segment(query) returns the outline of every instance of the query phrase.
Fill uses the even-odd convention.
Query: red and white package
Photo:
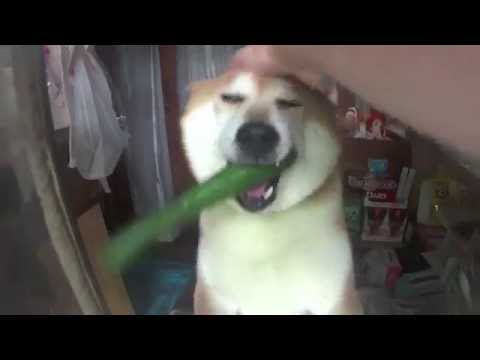
[[[382,203],[370,201],[367,197],[364,202],[364,219],[361,239],[364,241],[375,241],[395,243],[401,243],[403,240],[405,230],[408,220],[408,214],[407,203],[384,202]]]

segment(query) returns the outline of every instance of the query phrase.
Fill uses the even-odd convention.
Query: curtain
[[[121,104],[126,115],[126,127],[129,134],[129,142],[127,150],[127,168],[134,209],[137,216],[142,217],[164,206],[173,196],[173,187],[166,128],[161,75],[161,62],[158,46],[154,45],[121,45],[117,46],[97,46],[97,51],[108,69],[111,79],[114,95],[118,98],[116,102]],[[169,241],[173,237],[162,237],[161,241]]]

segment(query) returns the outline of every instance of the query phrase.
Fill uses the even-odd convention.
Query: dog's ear
[[[215,96],[222,88],[228,84],[234,74],[232,73],[226,73],[219,77],[213,79],[209,79],[197,81],[190,84],[188,88],[189,92],[188,98],[186,106],[186,112],[188,112],[194,108],[204,103],[204,102],[212,100]]]
[[[217,77],[217,79],[210,79],[193,82],[188,86],[188,96],[187,101],[185,106],[184,115],[188,114],[190,112],[199,106],[213,99],[215,95],[219,90],[220,86],[224,83],[224,80],[220,81]]]
[[[207,84],[213,80],[206,79],[208,80],[203,80],[195,81],[189,84],[188,87],[189,95],[191,96],[196,93],[202,90],[202,88],[204,88],[208,86]]]
[[[220,88],[226,85],[238,72],[230,71],[226,72],[220,76],[213,78],[201,80],[193,82],[189,85],[189,90],[190,96],[194,96],[205,93],[211,94],[214,92],[218,92]]]
[[[193,97],[197,96],[200,94],[205,92],[205,90],[209,88],[209,83],[213,80],[199,80],[201,81],[196,81],[189,84],[188,87],[188,94],[189,100]]]

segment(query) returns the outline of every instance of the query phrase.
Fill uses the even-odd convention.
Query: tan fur
[[[192,111],[211,99],[220,92],[221,88],[227,85],[232,78],[232,74],[228,73],[217,78],[204,80],[192,83],[190,86],[190,95],[183,115],[180,120],[188,118],[188,114]]]

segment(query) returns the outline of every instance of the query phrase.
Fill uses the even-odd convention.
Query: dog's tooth
[[[265,198],[263,199],[267,199],[270,198],[273,193],[273,186],[270,186],[265,193],[263,197]]]

